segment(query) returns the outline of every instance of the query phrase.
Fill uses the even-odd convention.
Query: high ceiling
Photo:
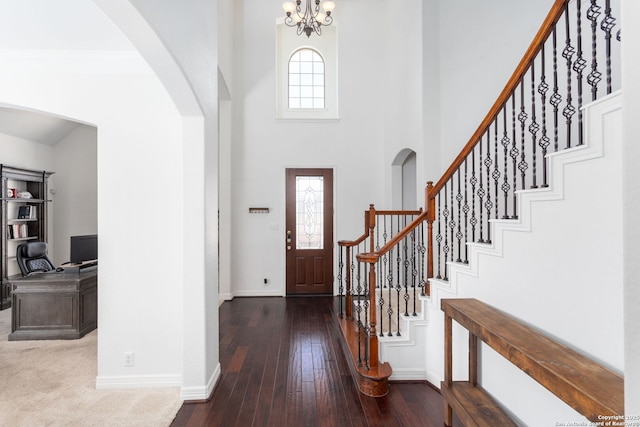
[[[48,145],[53,146],[64,137],[80,126],[87,126],[80,123],[37,112],[10,108],[0,107],[0,132],[7,135]]]
[[[121,32],[92,1],[81,0],[7,0],[3,2],[0,18],[0,52],[15,51],[29,52],[54,51],[84,51],[89,52],[106,51],[110,52],[135,51],[135,49]],[[38,112],[0,107],[0,133],[52,146],[79,126],[85,125]]]

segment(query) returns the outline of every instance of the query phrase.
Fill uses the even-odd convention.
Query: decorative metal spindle
[[[391,327],[393,312],[393,308],[391,303],[392,299],[393,285],[393,268],[392,263],[389,264],[388,283],[388,301],[389,301],[387,310],[388,320],[388,326],[387,335],[392,337]],[[390,259],[393,259],[393,255],[394,247],[389,252]]]
[[[420,278],[421,296],[427,296],[426,283],[426,277],[425,264],[426,260],[425,256],[426,252],[424,222],[420,224],[420,264]]]
[[[451,263],[454,259],[454,252],[455,247],[454,242],[455,229],[456,225],[455,216],[454,193],[454,188],[453,175],[450,180],[451,184],[450,201],[450,216],[449,225],[450,235],[450,239]]]
[[[512,190],[513,210],[513,214],[512,219],[518,219],[517,210],[517,201],[516,197],[517,183],[517,158],[519,154],[519,151],[517,147],[516,130],[516,97],[515,92],[511,95],[512,105],[512,146],[510,152],[510,156],[512,159],[512,166],[513,170],[512,179]]]
[[[583,57],[582,47],[581,8],[581,0],[577,0],[577,58],[573,65],[573,69],[576,73],[578,98],[578,145],[583,145],[583,125],[582,97],[583,71],[587,67],[587,62]]]
[[[458,168],[457,175],[457,193],[456,197],[457,205],[457,230],[456,234],[457,244],[457,250],[458,256],[456,262],[462,262],[461,255],[462,252],[461,247],[463,235],[461,229],[462,202],[463,198],[461,190],[461,172]]]
[[[592,47],[591,52],[592,56],[591,67],[591,71],[587,77],[588,84],[591,85],[592,101],[597,100],[597,95],[598,85],[602,79],[602,73],[598,71],[597,66],[597,22],[601,12],[601,7],[597,5],[597,0],[591,0],[591,4],[587,11],[587,17],[591,22],[591,43]]]
[[[364,344],[364,349],[363,360],[365,364],[366,369],[369,370],[369,358],[370,350],[369,345],[370,341],[369,338],[370,334],[369,319],[369,296],[368,275],[366,272],[368,266],[369,265],[365,264],[365,270],[363,286],[364,288],[364,297],[362,301],[364,314],[363,336],[365,341]]]
[[[464,263],[468,265],[468,244],[467,246],[468,238],[468,214],[470,210],[470,207],[468,203],[468,180],[467,175],[468,171],[467,166],[467,159],[465,156],[464,165],[464,203],[463,207],[464,217],[464,232],[465,254]]]
[[[541,97],[542,127],[542,135],[539,142],[542,152],[542,159],[543,171],[542,175],[543,179],[542,187],[544,188],[548,187],[547,176],[548,178],[547,165],[547,160],[546,156],[548,147],[550,144],[550,140],[547,134],[546,111],[546,94],[549,88],[548,84],[546,82],[546,74],[545,70],[546,66],[545,55],[545,46],[543,43],[541,53],[541,78],[538,87],[538,92]]]
[[[358,358],[357,363],[358,367],[363,367],[362,348],[361,344],[362,336],[362,322],[361,316],[362,308],[360,296],[361,287],[360,276],[360,262],[358,262],[357,269],[357,303],[355,308],[356,312],[357,330],[358,354]]]
[[[416,281],[418,273],[416,263],[416,229],[414,228],[411,233],[411,239],[412,243],[411,247],[412,251],[411,261],[412,271],[411,270],[412,276],[412,285],[413,307],[412,316],[416,316]],[[411,297],[407,294],[404,298],[408,301]]]
[[[441,257],[442,251],[441,245],[442,241],[441,226],[441,209],[440,194],[439,192],[436,198],[437,208],[437,233],[435,238],[437,243],[437,270],[436,268],[437,273],[436,278],[438,279],[442,279],[441,270]]]
[[[520,121],[521,129],[521,136],[520,161],[518,164],[518,168],[521,174],[521,189],[526,189],[525,181],[526,183],[526,170],[528,169],[528,165],[526,161],[525,147],[526,123],[527,118],[528,120],[528,115],[525,110],[524,95],[524,83],[522,79],[520,82],[520,112],[518,115],[518,120]]]
[[[531,188],[533,189],[538,188],[537,183],[537,162],[536,164],[537,156],[537,133],[540,127],[536,120],[536,105],[535,101],[536,97],[535,72],[535,60],[531,65],[530,69],[531,81],[531,107],[532,113],[531,118],[531,122],[528,128],[531,135],[532,145],[532,183]]]
[[[486,210],[487,236],[484,243],[491,243],[491,225],[490,220],[491,212],[493,205],[491,198],[491,186],[490,182],[491,176],[491,167],[492,163],[490,147],[490,128],[487,129],[486,151],[486,155],[485,159],[484,164],[486,168],[486,195],[485,206]]]
[[[345,250],[344,246],[340,246],[339,250],[339,254],[338,273],[337,277],[339,285],[339,317],[342,318],[344,317],[343,306],[344,291],[343,280],[343,270],[344,266],[343,261],[343,250]]]
[[[408,317],[408,297],[409,277],[409,273],[410,261],[408,249],[408,236],[403,239],[404,261],[403,260],[404,269],[404,287],[403,285],[404,293],[403,297],[404,301],[404,315]],[[398,332],[400,323],[398,321]],[[405,227],[406,229],[406,222]]]
[[[483,219],[484,199],[485,191],[483,185],[483,177],[482,156],[483,158],[482,142],[480,139],[477,144],[479,148],[479,163],[478,167],[479,171],[479,180],[478,178],[479,186],[478,190],[479,212],[479,238],[477,242],[484,243],[485,241],[483,237]]]
[[[576,49],[571,46],[570,27],[568,4],[565,7],[565,11],[566,45],[562,55],[567,61],[566,67],[567,69],[567,98],[566,100],[567,104],[564,108],[562,113],[566,120],[567,130],[566,148],[571,148],[571,129],[572,117],[575,113],[575,108],[572,104],[572,81],[571,77],[572,63],[572,57]]]
[[[504,104],[502,113],[503,119],[503,136],[501,141],[504,151],[504,168],[502,190],[504,194],[504,212],[503,219],[509,219],[508,210],[508,197],[510,186],[508,180],[508,150],[511,142],[508,136],[507,125],[507,120],[506,103]]]
[[[448,234],[446,228],[448,225],[449,216],[447,190],[447,183],[445,183],[444,188],[444,199],[445,203],[443,211],[443,221],[445,225],[444,236],[444,244],[443,248],[444,258],[444,280],[448,280],[448,269],[447,265],[448,261],[449,246],[448,241]]]
[[[558,117],[559,105],[563,98],[559,95],[558,76],[557,37],[556,25],[555,24],[552,32],[553,54],[553,83],[554,87],[552,96],[550,98],[550,103],[554,108],[554,151],[558,151],[559,145],[559,122]]]
[[[495,116],[494,123],[494,168],[492,173],[492,177],[494,181],[494,207],[495,211],[494,216],[497,219],[499,216],[499,199],[498,190],[499,186],[498,183],[501,176],[501,173],[499,169],[498,139],[498,115]]]
[[[471,162],[472,168],[472,173],[470,181],[472,187],[471,189],[472,201],[472,205],[470,223],[472,228],[471,239],[470,241],[475,242],[475,229],[477,222],[475,211],[475,200],[476,192],[475,187],[476,189],[477,180],[475,170],[475,152],[474,148],[471,152],[472,158]]]
[[[607,94],[610,94],[612,89],[611,84],[611,32],[615,25],[615,18],[612,17],[611,12],[611,7],[610,0],[606,0],[605,5],[605,17],[602,21],[601,25],[601,29],[605,32],[605,47],[606,69]]]
[[[387,219],[388,221],[387,215],[383,216],[383,232],[384,244],[386,245],[388,239],[387,224]],[[382,263],[382,271],[386,272],[388,271],[387,266],[389,262],[389,257],[388,253],[383,254]],[[387,281],[383,279],[383,287],[386,288],[387,286]],[[380,278],[385,277],[386,279],[386,274]]]

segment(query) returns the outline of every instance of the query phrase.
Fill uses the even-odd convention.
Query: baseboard
[[[131,376],[100,376],[96,377],[96,389],[125,389],[148,388],[156,388],[179,387],[182,385],[182,375],[133,375]]]
[[[207,401],[211,396],[215,387],[219,380],[221,376],[221,370],[219,362],[214,371],[206,385],[202,387],[182,387],[181,392],[181,397],[185,402],[192,401]]]
[[[419,369],[403,368],[393,367],[393,372],[389,379],[391,381],[421,381],[428,380],[427,373],[425,370]]]
[[[281,290],[266,290],[262,291],[250,290],[244,291],[234,291],[233,297],[280,297],[284,296]]]

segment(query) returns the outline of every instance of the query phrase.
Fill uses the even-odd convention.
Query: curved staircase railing
[[[358,347],[357,364],[378,366],[378,326],[376,318],[376,306],[380,297],[376,290],[388,275],[385,263],[425,227],[426,238],[411,243],[415,248],[410,250],[427,257],[415,278],[421,294],[430,295],[430,281],[434,279],[448,281],[448,263],[469,263],[468,243],[491,243],[491,221],[517,219],[517,192],[548,187],[547,155],[556,151],[574,148],[584,144],[582,107],[587,102],[594,101],[620,88],[618,67],[621,33],[613,12],[611,0],[556,0],[537,33],[506,85],[474,133],[437,183],[428,182],[425,191],[425,208],[382,245],[375,246],[371,239],[367,250],[340,252],[339,277],[351,291],[355,282],[359,300],[345,303],[347,318],[352,317],[351,306],[366,318],[355,318]],[[340,247],[353,248],[366,241],[376,224],[375,209],[371,205],[369,214],[365,213],[366,234],[350,242],[341,240]],[[345,262],[350,264],[344,277],[342,271]],[[351,263],[353,255],[358,262]],[[408,257],[400,260],[410,263]]]

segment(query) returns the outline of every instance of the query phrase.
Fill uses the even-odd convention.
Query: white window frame
[[[331,26],[323,27],[321,37],[314,33],[309,39],[305,35],[297,36],[295,29],[286,26],[281,20],[276,26],[277,35],[276,58],[276,120],[286,120],[321,121],[326,120],[334,121],[339,119],[338,109],[337,76],[337,25],[335,21]],[[294,52],[304,48],[308,48],[316,51],[324,59],[325,85],[324,93],[325,97],[325,105],[324,109],[314,108],[289,108],[288,100],[289,90],[289,61]]]

